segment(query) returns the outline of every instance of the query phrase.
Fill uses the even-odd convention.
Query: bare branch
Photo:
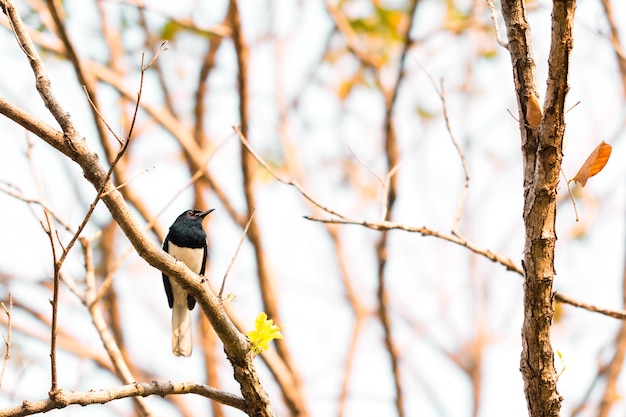
[[[462,190],[457,206],[457,210],[451,230],[455,234],[459,234],[458,225],[460,221],[467,196],[470,178],[468,165],[463,151],[452,130],[449,118],[443,78],[441,79],[439,89],[431,75],[419,61],[417,61],[419,66],[426,74],[438,95],[442,103],[442,108],[446,129],[461,161],[465,176]]]
[[[52,306],[52,314],[50,331],[51,335],[50,350],[51,372],[51,386],[49,394],[52,395],[58,391],[57,380],[57,363],[56,356],[57,334],[58,301],[59,285],[60,276],[59,275],[61,263],[59,261],[57,253],[57,239],[58,235],[50,214],[44,211],[46,223],[41,222],[42,227],[49,238],[52,255],[54,272],[53,277],[53,298],[50,302]]]
[[[464,173],[464,182],[457,206],[457,212],[453,223],[452,230],[455,233],[459,233],[458,227],[463,211],[468,191],[470,178],[468,165],[463,151],[452,130],[449,119],[443,79],[440,83],[440,89],[438,93],[442,103],[443,109],[443,114],[447,131],[461,161]]]
[[[136,118],[138,112],[143,86],[145,68],[143,64],[144,62],[144,56],[142,53],[142,68],[141,75],[135,108],[131,124],[126,139],[121,144],[121,146],[115,158],[111,164],[104,179],[103,183],[91,204],[81,223],[63,252],[59,260],[59,268],[60,268],[72,247],[86,226],[99,202],[102,198],[105,192],[104,188],[110,180],[117,165],[128,149],[135,124]],[[113,189],[105,191],[109,194]],[[101,117],[99,112],[97,112],[98,117]],[[118,141],[120,141],[119,137],[115,136]],[[119,188],[115,187],[116,191]],[[94,104],[89,100],[92,105]],[[96,109],[94,105],[94,110]]]
[[[160,54],[168,49],[167,45],[167,41],[163,41],[160,45],[159,48],[152,58],[148,64],[144,65],[144,55],[142,52],[142,63],[141,70],[142,74],[153,65],[158,58]],[[141,89],[138,95],[137,102],[140,102]],[[133,123],[136,116],[136,110],[133,119]],[[135,107],[138,108],[138,106]],[[130,137],[130,132],[129,135]]]
[[[12,295],[9,291],[8,296],[8,301],[9,305],[8,310],[4,302],[0,304],[6,316],[7,328],[7,333],[5,337],[4,333],[2,336],[5,343],[5,353],[3,361],[2,369],[0,372],[0,388],[1,388],[4,377],[5,372],[10,358],[10,353],[12,330],[11,316],[13,308],[13,300]]]
[[[164,396],[169,395],[193,393],[246,412],[246,403],[244,399],[235,395],[215,389],[209,386],[188,382],[177,383],[171,382],[152,381],[148,383],[131,383],[110,389],[84,392],[59,391],[54,399],[50,399],[35,401],[24,401],[20,405],[0,410],[0,417],[17,417],[43,413],[56,409],[62,409],[71,405],[87,406],[93,404],[105,404],[111,401],[123,398],[129,398],[146,397],[152,395]]]
[[[226,280],[231,269],[236,259],[238,254],[241,247],[242,246],[251,223],[253,221],[255,212],[253,208],[252,214],[245,227],[240,239],[239,243],[233,256],[228,266],[224,275],[220,289],[218,294],[218,298],[222,299],[224,289]]]
[[[586,303],[576,300],[560,292],[555,292],[555,300],[567,304],[593,312],[600,313],[607,316],[622,320],[626,320],[626,310],[612,310],[599,307]]]
[[[508,50],[508,43],[502,39],[501,34],[499,28],[498,20],[496,10],[494,3],[490,0],[485,0],[490,10],[490,16],[493,23],[497,44],[504,48]]]
[[[14,7],[11,0],[2,0],[2,5],[5,13],[9,19],[11,26],[21,48],[28,58],[36,80],[36,88],[40,95],[45,105],[58,123],[68,138],[69,143],[74,139],[78,139],[69,114],[63,110],[59,102],[56,100],[50,87],[51,83],[45,71],[40,58],[31,39],[27,32],[26,28]]]
[[[500,256],[487,249],[478,247],[477,245],[461,237],[455,235],[451,235],[432,230],[426,227],[416,227],[404,225],[388,221],[382,222],[371,222],[360,220],[354,220],[345,218],[341,219],[327,219],[317,218],[309,216],[305,216],[306,219],[324,223],[345,224],[358,225],[366,227],[370,229],[382,231],[385,230],[403,230],[409,232],[418,233],[424,236],[432,236],[465,247],[475,253],[483,256],[490,260],[503,266],[508,270],[516,272],[523,276],[523,271],[521,267],[515,264],[511,259]]]
[[[84,85],[83,88],[87,99],[92,108],[93,112],[95,112],[97,116],[100,120],[114,137],[116,139],[120,146],[123,146],[123,142],[121,138],[115,132],[102,115],[100,111],[89,95],[88,89]]]

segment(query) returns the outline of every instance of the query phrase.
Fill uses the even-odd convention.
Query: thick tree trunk
[[[523,378],[528,409],[530,417],[549,416],[559,416],[562,399],[556,388],[557,375],[554,365],[554,354],[550,341],[550,332],[554,311],[553,303],[554,253],[557,236],[555,231],[556,201],[562,155],[562,144],[565,127],[564,116],[565,99],[568,88],[569,54],[572,47],[572,30],[575,4],[574,0],[557,0],[553,1],[551,44],[547,85],[544,110],[539,105],[529,28],[523,0],[504,0],[501,6],[507,30],[508,46],[512,62],[516,93],[518,99],[524,175],[524,205],[523,218],[525,226],[524,269],[524,319],[522,329],[522,350],[520,367]]]

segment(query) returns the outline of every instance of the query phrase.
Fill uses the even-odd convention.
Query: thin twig
[[[493,23],[497,43],[502,47],[508,50],[508,43],[502,39],[501,34],[499,28],[496,10],[495,6],[491,0],[485,0],[490,10],[490,16]]]
[[[51,365],[51,385],[49,394],[52,396],[58,391],[57,378],[57,364],[56,357],[57,335],[58,298],[59,288],[59,279],[60,281],[59,271],[61,264],[57,256],[57,251],[55,237],[57,236],[55,227],[50,214],[44,210],[46,225],[41,221],[41,225],[49,238],[52,253],[54,273],[53,276],[53,299],[50,301],[52,306],[50,353]]]
[[[6,187],[0,186],[0,191],[8,195],[24,202],[30,205],[36,205],[40,207],[52,215],[57,223],[70,233],[75,233],[71,226],[56,214],[51,206],[49,206],[47,202],[41,199],[37,198],[28,197],[24,195],[21,189],[15,185],[4,181],[0,181],[7,185]]]
[[[385,185],[385,180],[379,175],[358,156],[351,147],[348,147],[348,150],[359,163],[364,167],[365,167],[368,172],[384,187]]]
[[[249,228],[253,220],[255,214],[255,210],[253,207],[252,213],[245,227],[240,239],[239,243],[233,256],[228,266],[224,275],[222,283],[219,291],[218,298],[222,299],[223,292],[225,285],[226,280],[229,273],[238,255],[240,249],[243,244]]]
[[[593,312],[601,313],[601,314],[621,320],[626,320],[626,310],[612,310],[599,307],[586,303],[576,300],[560,292],[555,291],[554,294],[556,301],[567,304],[587,310]]]
[[[0,305],[4,311],[7,317],[7,333],[6,338],[3,334],[3,338],[5,345],[5,353],[3,361],[2,369],[0,372],[0,391],[2,384],[3,380],[10,356],[11,339],[12,331],[12,327],[11,316],[13,308],[13,301],[11,292],[9,292],[8,295],[9,308],[8,309],[4,303],[0,303]]]
[[[159,48],[155,54],[147,65],[144,65],[144,55],[142,52],[142,68],[141,70],[142,74],[153,65],[158,58],[160,54],[168,49],[167,45],[167,41],[163,41],[160,45]],[[139,102],[139,98],[138,96],[138,100]],[[135,114],[136,116],[136,111]]]
[[[511,111],[511,110],[507,108],[507,111],[512,118],[517,122],[521,124],[527,128],[532,130],[537,131],[538,127],[534,127],[530,125],[524,121],[520,121]]]
[[[568,113],[580,104],[581,104],[581,101],[577,101],[577,102],[568,108],[565,112],[566,114]]]
[[[100,197],[104,197],[113,192],[121,190],[124,187],[141,176],[155,168],[153,167],[149,168],[147,168],[142,171],[133,177],[122,183],[117,185],[113,188],[112,188],[107,191],[102,193]]]
[[[134,128],[141,98],[143,87],[145,70],[144,69],[144,55],[142,52],[141,64],[142,62],[142,69],[140,77],[139,89],[137,95],[137,99],[130,127],[126,139],[121,143],[121,147],[118,152],[115,158],[111,164],[94,200],[92,202],[79,227],[70,240],[59,260],[60,264],[62,264],[76,241],[79,237],[89,221],[99,201],[101,200],[105,193],[105,188],[112,176],[114,169],[128,149]],[[98,117],[102,117],[100,113],[97,111]],[[118,141],[120,141],[119,137],[115,136]],[[90,103],[93,104],[90,99]]]
[[[575,200],[570,187],[570,182],[567,178],[562,167],[561,168],[561,173],[565,181],[569,196],[573,204],[573,206],[575,214],[575,221],[577,222],[579,221],[579,217]]]
[[[442,103],[443,109],[443,115],[447,131],[461,161],[465,176],[462,190],[457,206],[457,210],[452,229],[453,233],[458,234],[458,225],[460,221],[465,203],[468,192],[470,178],[468,165],[463,151],[452,130],[448,114],[446,98],[443,79],[440,82],[440,90],[438,93]]]
[[[286,180],[279,176],[257,153],[251,146],[241,131],[237,126],[233,126],[234,131],[237,133],[241,142],[254,158],[272,177],[283,184],[292,186],[297,189],[300,194],[307,200],[324,211],[340,218],[344,218],[343,215],[323,205],[317,201],[301,186],[296,181],[290,180]]]
[[[41,219],[40,224],[49,239],[52,254],[53,268],[53,298],[50,300],[52,308],[51,325],[50,324],[51,339],[50,343],[51,383],[49,394],[52,397],[58,390],[58,380],[56,350],[57,346],[57,327],[60,272],[63,261],[59,259],[57,245],[59,245],[62,254],[66,254],[66,249],[63,245],[56,227],[52,213],[44,209],[44,215],[45,223]],[[29,139],[26,155],[31,166],[34,178],[36,184],[40,195],[45,198],[44,186],[32,153],[34,147]]]
[[[93,110],[97,116],[110,132],[121,146],[123,146],[123,140],[119,137],[108,123],[96,105],[93,101],[86,86],[84,84],[83,88],[86,97]]]
[[[438,87],[433,77],[419,61],[416,61],[418,65],[426,75],[430,81],[435,91],[438,95],[442,103],[442,111],[447,132],[460,159],[465,175],[463,187],[457,205],[457,209],[451,230],[455,234],[459,234],[458,225],[460,221],[467,196],[470,178],[468,165],[463,151],[452,130],[448,112],[444,83],[443,79],[441,79]]]
[[[366,227],[373,230],[383,231],[384,230],[401,230],[414,233],[418,233],[424,236],[432,236],[464,247],[475,253],[483,256],[490,260],[503,266],[508,270],[516,272],[521,275],[524,273],[522,268],[513,262],[510,258],[506,258],[494,253],[488,249],[482,248],[462,237],[454,235],[442,233],[425,227],[416,227],[395,223],[390,221],[378,222],[379,223],[359,220],[354,220],[345,218],[341,219],[327,219],[305,216],[306,219],[324,223],[343,224],[358,225]]]

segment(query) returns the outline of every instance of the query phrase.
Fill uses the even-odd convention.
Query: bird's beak
[[[202,219],[215,210],[215,208],[214,208],[206,211],[202,212],[197,216]]]

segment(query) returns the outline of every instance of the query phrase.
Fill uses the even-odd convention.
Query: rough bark
[[[535,69],[530,38],[530,32],[523,0],[510,0],[502,2],[502,10],[507,30],[508,48],[511,56],[519,113],[524,175],[524,203],[523,218],[525,227],[524,268],[524,317],[522,329],[522,351],[520,363],[528,409],[530,416],[559,416],[562,399],[556,387],[557,375],[554,365],[554,353],[549,339],[554,310],[553,282],[555,277],[554,254],[557,237],[555,232],[556,200],[562,156],[562,145],[565,126],[564,116],[565,99],[568,88],[569,56],[572,46],[572,30],[575,4],[574,0],[557,0],[553,1],[551,41],[547,86],[541,119],[535,123],[531,119],[531,113],[537,111],[538,95],[535,77]]]

